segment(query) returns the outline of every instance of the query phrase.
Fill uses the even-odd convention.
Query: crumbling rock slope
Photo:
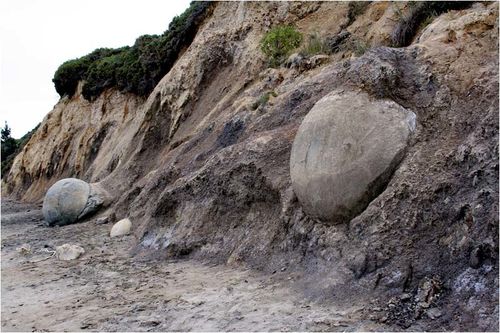
[[[391,48],[390,35],[406,5],[381,2],[372,3],[354,16],[349,3],[215,2],[212,15],[203,23],[195,39],[146,100],[109,89],[91,104],[78,95],[62,98],[15,161],[5,185],[10,195],[30,201],[41,200],[48,186],[68,175],[99,183],[115,198],[107,213],[114,212],[118,218],[131,217],[138,241],[133,248],[136,255],[189,257],[236,265],[245,265],[278,274],[297,272],[296,289],[307,297],[321,301],[369,304],[366,316],[399,329],[430,330],[496,330],[498,326],[498,3],[475,3],[468,9],[446,12],[418,31],[409,47]],[[389,100],[416,114],[416,126],[400,163],[364,209],[342,224],[328,225],[307,215],[292,188],[289,165],[292,144],[302,120],[319,100],[334,90],[367,94],[375,100]],[[291,67],[268,68],[258,45],[265,32],[275,24],[292,24],[305,34],[313,32],[341,44],[346,37],[355,48],[339,47],[337,52],[320,61],[306,59]],[[275,91],[267,103],[255,104],[264,93]]]

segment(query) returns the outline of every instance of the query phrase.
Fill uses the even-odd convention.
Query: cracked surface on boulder
[[[331,224],[347,222],[359,213],[384,189],[392,174],[404,155],[411,132],[415,129],[415,114],[390,100],[375,100],[363,92],[352,92],[334,91],[318,101],[305,118],[300,127],[293,144],[290,162],[290,171],[294,190],[306,212],[311,216]]]

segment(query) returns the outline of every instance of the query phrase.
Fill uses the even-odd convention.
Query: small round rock
[[[114,224],[110,232],[110,237],[114,237],[121,236],[129,234],[132,226],[130,219],[126,218],[123,219]]]

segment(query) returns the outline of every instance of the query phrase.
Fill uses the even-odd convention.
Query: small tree
[[[18,140],[11,137],[11,130],[9,126],[5,122],[5,127],[1,129],[1,167],[0,172],[3,179],[9,172],[15,158],[36,131],[40,125],[39,124],[33,129],[27,133],[22,137]]]
[[[283,63],[293,50],[297,48],[301,43],[303,38],[302,34],[290,26],[277,26],[268,32],[261,41],[261,49],[264,54],[268,56],[270,64],[270,66],[275,67]]]
[[[11,129],[8,125],[6,121],[5,123],[5,127],[1,129],[1,159],[2,163],[4,161],[17,150],[17,141],[13,138],[11,136]]]

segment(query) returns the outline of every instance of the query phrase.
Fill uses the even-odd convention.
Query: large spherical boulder
[[[104,191],[94,184],[90,184],[81,180],[73,178],[68,178],[60,180],[51,186],[47,192],[44,199],[42,211],[45,221],[49,226],[58,225],[64,225],[74,223],[85,216],[94,212],[104,204]]]
[[[352,92],[334,91],[318,101],[304,119],[299,128],[292,147],[290,169],[293,189],[307,214],[329,224],[346,222],[363,211],[366,207],[386,186],[393,172],[404,156],[410,134],[415,129],[415,114],[392,101],[374,99],[364,92]]]

